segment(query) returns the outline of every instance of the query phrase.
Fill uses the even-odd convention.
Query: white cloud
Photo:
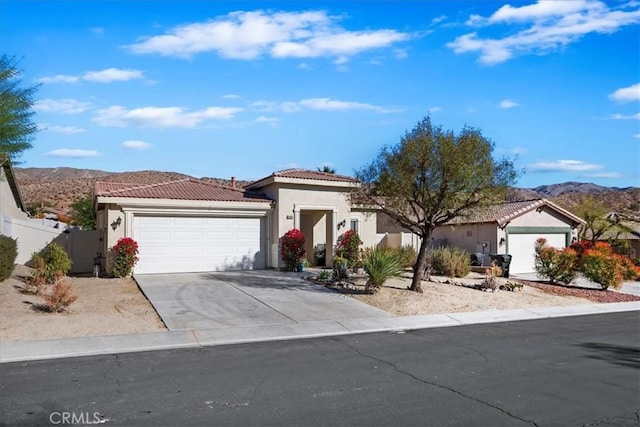
[[[45,155],[52,157],[77,158],[83,158],[100,156],[102,154],[97,151],[92,150],[74,149],[68,149],[58,149],[50,151]]]
[[[81,75],[58,75],[41,78],[37,80],[42,83],[75,83],[81,80],[102,83],[107,83],[117,81],[126,81],[144,78],[144,74],[142,71],[133,69],[120,69],[112,67],[98,71],[88,71]]]
[[[333,100],[329,98],[311,98],[299,101],[299,105],[314,110],[334,111],[357,110],[369,110],[381,112],[387,112],[385,108],[371,104],[347,101]]]
[[[281,121],[279,118],[273,117],[264,116],[260,116],[254,120],[256,121],[254,122],[262,123],[266,123],[272,126],[272,127],[276,127],[280,122]]]
[[[431,22],[431,24],[437,24],[447,19],[447,16],[445,15],[441,15],[437,17],[432,19]]]
[[[128,47],[131,52],[139,54],[157,54],[185,58],[189,58],[198,53],[215,52],[221,57],[245,60],[253,60],[266,55],[276,58],[305,58],[349,56],[369,50],[389,47],[410,38],[409,34],[388,29],[357,31],[349,31],[338,25],[339,18],[327,15],[325,11],[291,12],[258,11],[237,11],[203,23],[194,23],[176,27],[165,34],[144,38]]]
[[[349,62],[349,60],[346,56],[342,55],[341,55],[332,62],[336,65],[341,65],[345,64]]]
[[[45,77],[37,79],[38,82],[47,84],[52,83],[74,83],[78,81],[79,80],[79,76],[68,75],[64,75],[61,74],[53,76]]]
[[[640,113],[636,113],[636,114],[627,115],[621,114],[614,114],[609,117],[610,119],[617,120],[640,120]]]
[[[640,83],[622,88],[618,89],[609,95],[609,98],[621,102],[628,102],[633,101],[640,100]]]
[[[476,15],[470,17],[467,24],[473,26],[485,26],[500,24],[502,28],[510,28],[507,24],[518,24],[517,30],[496,38],[481,38],[476,31],[462,35],[446,45],[456,53],[480,52],[479,62],[489,65],[497,64],[508,60],[519,54],[542,54],[550,52],[575,42],[585,35],[594,33],[601,34],[613,33],[625,26],[640,23],[640,10],[626,10],[636,6],[629,4],[616,8],[612,8],[597,0],[552,1],[538,0],[535,4],[518,7],[507,5],[503,6],[490,16],[486,18]]]
[[[312,68],[308,63],[304,63],[304,62],[297,65],[296,68],[302,70],[312,70]]]
[[[86,132],[85,129],[73,126],[66,126],[52,125],[45,123],[43,123],[38,126],[40,130],[45,131],[50,131],[56,133],[65,134],[69,135],[72,134],[76,134]]]
[[[113,106],[98,111],[97,115],[91,120],[101,126],[125,127],[132,126],[166,128],[193,128],[205,122],[213,120],[227,120],[232,119],[235,115],[243,110],[242,108],[211,107],[201,110],[189,112],[179,107],[146,107],[133,109],[129,110],[121,106]]]
[[[309,98],[298,101],[275,102],[273,101],[256,101],[251,103],[249,107],[259,111],[271,112],[278,111],[293,113],[306,109],[326,111],[368,110],[383,113],[398,112],[398,110],[383,107],[371,104],[351,101],[336,100],[329,98]]]
[[[94,27],[90,29],[91,32],[98,37],[100,37],[104,36],[104,33],[105,31],[103,27]]]
[[[635,134],[634,135],[633,134],[634,138],[636,138],[640,139],[640,133]]]
[[[82,77],[83,80],[102,83],[105,83],[117,81],[125,81],[143,78],[143,72],[139,70],[127,69],[108,68],[100,71],[90,71],[85,73]]]
[[[151,144],[143,141],[135,140],[126,140],[121,143],[121,147],[125,149],[132,150],[140,151],[145,150],[151,147]]]
[[[438,106],[434,106],[436,107],[430,107],[427,111],[430,113],[436,113],[442,111],[442,108]]]
[[[84,112],[92,105],[89,103],[78,101],[74,99],[55,99],[47,98],[35,102],[32,108],[36,111],[64,114],[76,114]]]
[[[602,165],[592,164],[577,160],[557,160],[555,161],[546,161],[534,163],[528,166],[527,169],[534,172],[582,172],[602,169]]]
[[[507,99],[504,100],[503,100],[499,103],[499,107],[503,109],[510,109],[519,106],[519,104],[511,100]]]
[[[220,98],[225,99],[239,99],[240,97],[239,95],[233,94],[226,94],[228,95],[224,95]]]

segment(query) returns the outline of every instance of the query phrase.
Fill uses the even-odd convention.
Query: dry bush
[[[33,257],[34,267],[30,277],[25,280],[23,288],[24,292],[33,294],[37,295],[41,293],[47,283],[47,274],[44,258],[40,257]]]
[[[43,296],[44,303],[43,304],[43,308],[50,312],[57,313],[65,311],[67,307],[77,300],[77,296],[73,295],[71,289],[71,285],[63,279],[61,275],[60,275],[53,286],[50,292]]]

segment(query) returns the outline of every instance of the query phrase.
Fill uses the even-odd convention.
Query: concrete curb
[[[628,302],[552,307],[538,307],[522,309],[477,311],[473,312],[396,317],[351,319],[347,320],[305,322],[301,323],[195,330],[174,331],[138,334],[87,337],[51,340],[5,342],[0,345],[0,363],[5,363],[85,356],[114,354],[182,348],[193,348],[222,345],[282,340],[301,339],[364,333],[385,332],[503,322],[633,311],[640,311],[640,301]]]

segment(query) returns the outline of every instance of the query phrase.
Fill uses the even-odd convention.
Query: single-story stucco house
[[[227,187],[196,179],[186,179],[148,185],[123,184],[97,181],[94,194],[97,217],[97,226],[101,233],[103,253],[108,253],[121,237],[132,237],[139,244],[139,261],[135,268],[136,273],[164,273],[248,269],[278,268],[280,264],[278,249],[279,238],[292,228],[299,228],[306,237],[307,256],[312,263],[315,248],[325,247],[325,263],[330,266],[333,258],[333,249],[339,235],[350,228],[357,229],[366,246],[376,245],[375,215],[350,204],[350,190],[359,183],[353,177],[299,169],[289,169],[274,173],[243,188]],[[106,269],[110,269],[110,261],[107,257]]]
[[[470,253],[495,254],[508,254],[512,256],[510,274],[535,272],[534,246],[537,239],[545,238],[550,246],[561,248],[568,246],[577,238],[577,226],[585,222],[582,219],[546,199],[537,199],[525,201],[509,202],[493,205],[482,209],[478,209],[463,217],[459,217],[434,230],[432,245],[446,245],[460,247]],[[485,258],[485,264],[490,264],[490,260]]]
[[[15,174],[10,160],[6,154],[0,152],[0,231],[3,231],[4,218],[12,218],[26,220],[28,216],[25,205],[22,198],[19,187],[15,179]]]
[[[122,237],[132,237],[139,245],[139,261],[135,268],[136,273],[163,273],[276,268],[281,266],[278,243],[281,236],[293,228],[298,228],[305,234],[307,258],[313,265],[322,261],[313,257],[323,251],[322,264],[331,266],[333,258],[333,249],[339,236],[349,229],[357,230],[366,248],[388,243],[387,234],[402,232],[379,213],[351,203],[350,191],[360,183],[353,177],[300,169],[277,171],[242,188],[224,186],[197,179],[185,179],[156,184],[144,185],[97,182],[95,188],[95,201],[98,229],[101,235],[104,254]],[[563,247],[570,244],[575,235],[575,228],[583,220],[545,199],[500,204],[435,229],[433,244],[457,245],[471,253],[508,253],[513,255],[511,272],[533,272],[533,249],[536,238],[545,237],[552,246]],[[111,268],[108,256],[106,268]]]

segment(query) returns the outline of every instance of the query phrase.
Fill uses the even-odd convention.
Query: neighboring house
[[[0,153],[0,231],[4,231],[4,218],[11,218],[27,220],[28,216],[18,185],[15,179],[15,174],[11,162],[6,154]]]
[[[339,235],[350,228],[356,228],[369,246],[375,244],[375,217],[349,204],[349,191],[359,183],[354,178],[326,173],[295,169],[276,172],[252,183],[244,189],[223,186],[195,179],[187,179],[148,185],[122,184],[97,181],[95,188],[95,203],[97,214],[97,227],[101,234],[103,252],[108,253],[121,237],[132,237],[139,245],[139,261],[135,268],[136,273],[198,272],[225,270],[277,268],[281,265],[279,257],[279,238],[292,228],[299,228],[306,237],[306,248],[309,260],[313,262],[314,249],[324,246],[326,263],[330,265],[333,258],[333,248]],[[107,258],[106,269],[110,269],[112,260]]]
[[[510,274],[535,272],[534,246],[537,239],[545,238],[550,246],[561,248],[568,247],[577,236],[577,226],[585,221],[544,198],[525,201],[503,203],[476,210],[464,217],[459,217],[434,230],[432,245],[442,244],[459,247],[470,253],[497,254],[510,254],[512,258],[510,268]],[[485,265],[489,264],[490,260],[485,259]]]
[[[31,258],[32,254],[40,250],[63,232],[63,228],[55,227],[58,222],[47,223],[43,220],[34,220],[29,218],[10,160],[5,154],[0,153],[0,234],[6,235],[17,240],[17,253],[16,263],[21,264],[27,263]]]
[[[601,236],[599,240],[611,242],[615,252],[626,255],[633,259],[640,257],[640,222],[622,219],[620,215],[614,213],[609,215],[607,219],[620,225],[620,227],[614,227],[610,229]]]

